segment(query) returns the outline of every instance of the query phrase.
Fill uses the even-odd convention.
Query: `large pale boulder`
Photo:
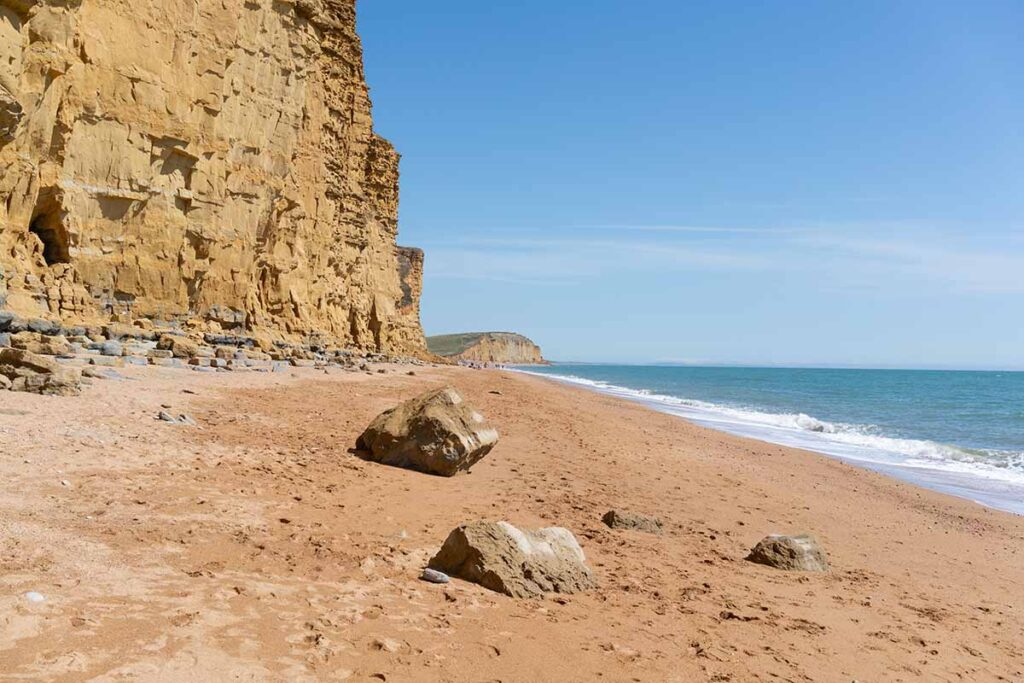
[[[459,472],[467,470],[489,453],[498,442],[498,432],[486,423],[484,418],[467,403],[458,391],[450,386],[427,393],[404,403],[378,416],[358,439],[357,449],[366,453],[369,459],[385,464],[443,476],[453,476]]]
[[[566,529],[557,527],[532,531],[519,529],[507,522],[479,522],[460,526],[451,532],[440,551],[429,562],[428,568],[478,584],[488,589],[518,598],[538,597],[546,593],[573,593],[587,590],[595,586],[592,573],[588,566],[582,549],[572,533]]]
[[[52,395],[74,395],[79,393],[81,376],[77,370],[63,366],[54,359],[34,354],[28,351],[4,347],[0,352],[0,374],[11,380],[11,390]]]
[[[824,551],[813,537],[806,535],[790,536],[772,535],[759,542],[747,557],[749,561],[782,570],[820,572],[828,570],[828,562]]]

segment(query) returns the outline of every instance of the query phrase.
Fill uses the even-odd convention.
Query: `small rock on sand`
[[[623,529],[639,531],[654,534],[661,534],[663,529],[663,524],[661,519],[630,512],[618,510],[611,510],[605,514],[602,518],[604,524],[613,529]]]
[[[196,421],[190,416],[186,414],[181,414],[176,417],[173,415],[165,411],[160,411],[158,414],[157,419],[161,421],[176,425],[193,426],[197,425]]]
[[[445,573],[432,569],[428,568],[423,570],[421,577],[421,579],[427,582],[437,584],[446,584],[450,582],[450,577]]]
[[[816,540],[808,535],[787,536],[779,535],[772,535],[759,542],[746,559],[752,562],[787,571],[799,571],[820,572],[827,571],[829,567],[826,555]]]

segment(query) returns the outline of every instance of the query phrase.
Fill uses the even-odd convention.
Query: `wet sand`
[[[1024,680],[1024,519],[913,486],[815,454],[717,433],[625,401],[541,379],[499,371],[392,367],[385,375],[299,369],[285,373],[204,374],[152,368],[126,369],[127,381],[97,382],[76,399],[0,394],[0,681],[923,681]],[[475,519],[504,519],[520,526],[566,526],[578,536],[600,584],[593,593],[518,602],[462,582],[438,587],[418,581],[419,571],[454,526]],[[369,420],[394,403],[445,383],[454,383],[503,434],[500,444],[470,475],[441,479],[364,462],[348,452]],[[748,549],[766,534],[810,531],[828,550],[833,570],[821,575],[783,573],[743,561]],[[599,519],[611,507],[660,516],[666,522],[663,536],[608,530]],[[176,426],[153,419],[162,409],[193,415],[199,427]],[[27,601],[26,591],[40,592],[45,602]]]

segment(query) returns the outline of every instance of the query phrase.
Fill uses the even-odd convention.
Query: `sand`
[[[0,681],[838,681],[1018,681],[1024,679],[1024,519],[905,484],[820,456],[709,431],[631,403],[536,378],[500,371],[391,368],[386,375],[305,370],[271,374],[201,374],[153,367],[124,370],[129,381],[98,381],[76,399],[0,393]],[[534,601],[513,600],[460,581],[440,587],[417,580],[421,568],[456,524],[478,519],[504,519],[521,526],[566,526],[579,537],[600,584],[592,593]],[[365,462],[348,453],[360,431],[381,409],[447,382],[455,383],[502,432],[501,443],[471,474],[444,480]],[[747,552],[763,535],[809,531],[826,546],[833,569],[824,575],[784,573],[744,561]],[[661,516],[666,526],[662,536],[606,529],[599,518],[612,507]],[[175,426],[153,419],[162,408],[192,414],[199,427]],[[45,602],[27,601],[26,591],[40,592]]]

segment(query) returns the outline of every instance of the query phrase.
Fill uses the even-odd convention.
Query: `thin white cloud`
[[[531,238],[469,237],[431,247],[428,262],[428,277],[575,285],[588,278],[634,273],[718,272],[774,274],[798,281],[802,278],[819,287],[851,291],[900,287],[899,291],[954,291],[987,294],[1024,294],[1024,250],[1019,240],[1006,235],[973,235],[965,231],[931,228],[915,221],[866,224],[839,224],[809,227],[755,229],[676,226],[640,226],[613,228],[629,234],[595,238],[592,230],[614,230],[609,228],[554,230],[553,237]]]
[[[705,235],[762,235],[769,236],[773,235],[790,234],[801,231],[797,229],[761,228],[726,227],[675,225],[598,225],[591,228],[596,230],[634,232],[667,233]]]

